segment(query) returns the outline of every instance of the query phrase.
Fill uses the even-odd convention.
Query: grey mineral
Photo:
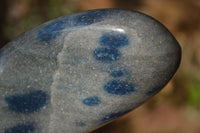
[[[0,133],[85,133],[96,128],[100,125],[114,119],[135,108],[154,95],[162,89],[172,77],[178,68],[181,56],[181,50],[179,44],[168,30],[160,23],[149,16],[136,12],[126,10],[110,9],[103,9],[84,12],[58,18],[43,24],[21,35],[0,50]]]

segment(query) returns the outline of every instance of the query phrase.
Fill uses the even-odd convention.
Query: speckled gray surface
[[[0,52],[0,133],[85,133],[97,127],[102,124],[118,117],[135,108],[161,90],[171,78],[178,67],[181,55],[181,50],[176,40],[164,26],[152,18],[140,13],[126,10],[108,9],[103,9],[74,14],[56,19],[43,24],[23,34],[5,46]]]

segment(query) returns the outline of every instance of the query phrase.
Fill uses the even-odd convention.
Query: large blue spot
[[[101,46],[105,46],[119,48],[125,46],[129,44],[129,39],[127,35],[123,33],[118,33],[112,32],[110,33],[106,33],[101,36],[100,40],[100,44]]]
[[[99,49],[95,49],[93,53],[94,58],[99,61],[107,63],[108,62],[110,62],[118,60],[118,59],[121,54],[119,50],[115,48],[97,48]]]
[[[46,93],[42,91],[38,90],[40,91],[35,91],[30,93],[24,94],[16,94],[6,97],[5,100],[7,102],[8,106],[9,109],[16,112],[21,113],[32,113],[36,111],[38,111],[44,106],[47,104],[47,99],[48,97]]]
[[[112,120],[116,118],[121,116],[130,111],[131,110],[126,110],[128,111],[125,111],[114,113],[109,114],[105,116],[102,120],[103,122],[107,122]]]
[[[111,94],[120,95],[124,95],[129,94],[135,91],[135,85],[124,81],[114,80],[112,81],[111,81],[105,84],[104,87],[103,87],[105,91]]]
[[[70,28],[74,26],[85,26],[98,22],[103,21],[103,18],[107,15],[109,11],[105,9],[101,9],[103,10],[89,11],[88,12],[78,15],[76,15],[72,17],[66,17],[55,21],[49,24],[39,31],[37,35],[37,40],[44,42],[48,42],[54,39],[58,36],[63,32],[63,29]]]
[[[67,21],[69,21],[68,18],[64,18],[59,20],[58,20],[51,23],[46,26],[42,29],[38,31],[37,38],[37,40],[44,42],[48,42],[54,39],[59,35],[61,34],[64,28],[66,28],[66,26],[67,26],[69,22]]]
[[[107,14],[109,12],[103,9],[102,10],[90,11],[89,11],[85,13],[75,17],[74,20],[74,26],[85,26],[90,25],[97,22],[103,21],[103,19]]]
[[[8,129],[6,129],[4,133],[30,133],[34,131],[35,129],[35,127],[31,124],[19,124],[15,126]]]
[[[110,76],[111,76],[115,78],[120,77],[124,75],[124,71],[122,70],[113,70],[115,71],[111,71]]]
[[[156,88],[155,88],[151,90],[146,93],[147,95],[151,96],[159,92],[162,88],[158,88],[160,87]]]
[[[89,97],[82,100],[83,104],[87,105],[88,106],[96,106],[100,104],[101,102],[100,98],[96,96],[92,96],[94,97]]]

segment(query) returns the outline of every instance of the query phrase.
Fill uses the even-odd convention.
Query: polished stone
[[[178,43],[172,35],[162,24],[150,17],[141,13],[126,10],[108,9],[101,9],[84,12],[58,18],[43,24],[23,34],[5,46],[0,52],[0,133],[85,133],[96,128],[103,123],[110,121],[130,111],[138,106],[161,90],[173,76],[179,65],[181,54],[181,50]]]

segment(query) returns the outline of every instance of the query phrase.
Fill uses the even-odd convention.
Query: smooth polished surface
[[[179,65],[181,54],[181,50],[176,40],[164,26],[157,21],[150,17],[140,13],[126,10],[108,9],[101,9],[74,14],[56,19],[43,24],[23,34],[5,46],[0,52],[0,133],[85,133],[96,128],[102,124],[112,120],[126,113],[135,108],[161,90],[172,77]]]

